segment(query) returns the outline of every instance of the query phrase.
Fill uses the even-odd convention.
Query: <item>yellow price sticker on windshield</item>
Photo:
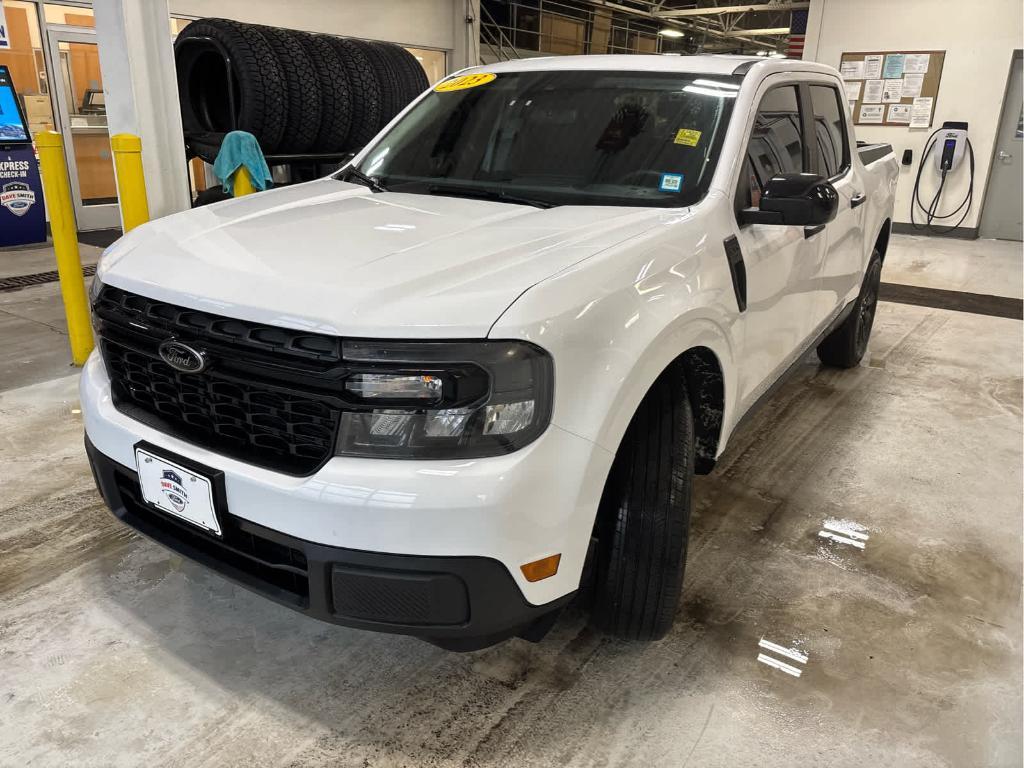
[[[435,92],[444,92],[453,91],[471,88],[486,84],[496,79],[496,74],[492,73],[476,73],[458,77],[439,83],[434,89]]]
[[[676,134],[673,143],[693,147],[697,146],[702,134],[701,131],[689,129],[679,129]]]

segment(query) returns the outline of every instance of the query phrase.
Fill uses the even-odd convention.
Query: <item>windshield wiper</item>
[[[534,198],[512,195],[500,190],[492,190],[474,187],[453,185],[431,185],[427,187],[428,194],[458,197],[477,198],[531,206],[543,209],[555,207],[554,203]]]
[[[355,166],[350,165],[342,171],[342,180],[347,180],[353,178],[360,183],[368,187],[375,193],[386,192],[387,190],[383,183],[376,179],[367,175]]]

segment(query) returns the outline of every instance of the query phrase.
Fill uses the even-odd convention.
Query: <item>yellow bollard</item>
[[[35,142],[40,161],[45,203],[50,222],[62,297],[65,309],[70,345],[74,364],[80,366],[84,364],[94,346],[90,317],[77,239],[77,231],[61,135],[51,131],[36,133]]]
[[[254,193],[256,191],[252,183],[251,177],[247,168],[243,165],[237,169],[233,177],[233,197],[237,197]]]
[[[110,138],[117,181],[118,196],[124,231],[126,233],[138,226],[149,221],[149,213],[141,151],[141,139],[137,136],[129,134],[116,134]]]

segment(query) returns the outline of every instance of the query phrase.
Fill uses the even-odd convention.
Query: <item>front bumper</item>
[[[136,472],[107,458],[86,438],[86,449],[99,491],[116,517],[149,538],[274,601],[318,619],[356,628],[415,635],[452,649],[469,650],[483,647],[529,629],[568,602],[573,592],[540,607],[527,603],[506,568],[497,560],[479,557],[422,557],[377,553],[320,545],[276,532],[222,511],[219,516],[224,535],[221,539],[160,512],[142,500]],[[210,469],[180,457],[170,457],[198,472],[210,473]],[[217,487],[215,495],[222,495],[223,487]]]
[[[514,634],[567,602],[579,586],[594,517],[612,454],[553,425],[538,440],[510,455],[477,460],[419,461],[334,458],[310,478],[287,476],[215,454],[152,429],[118,412],[111,403],[109,382],[101,360],[95,353],[84,369],[80,389],[90,456],[101,492],[117,516],[146,535],[279,602],[324,620],[356,627],[417,635],[451,647],[477,647]],[[140,501],[133,449],[142,440],[159,453],[206,474],[219,475],[220,513],[227,531],[224,542],[172,520]],[[535,583],[526,582],[518,566],[555,553],[562,554],[558,574]]]

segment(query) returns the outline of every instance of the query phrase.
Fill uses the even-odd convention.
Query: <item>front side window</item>
[[[684,206],[698,202],[708,189],[739,85],[738,78],[657,72],[536,71],[502,73],[466,88],[430,92],[370,150],[357,169],[393,192],[503,198],[510,202],[533,201],[549,205]]]
[[[810,85],[810,92],[814,115],[815,131],[822,175],[830,178],[839,175],[849,167],[849,151],[845,127],[845,121],[840,104],[838,90],[831,86]]]
[[[758,207],[762,193],[769,179],[778,174],[810,171],[806,164],[797,86],[781,86],[768,91],[762,99],[757,110],[740,181],[737,191],[738,207]]]

